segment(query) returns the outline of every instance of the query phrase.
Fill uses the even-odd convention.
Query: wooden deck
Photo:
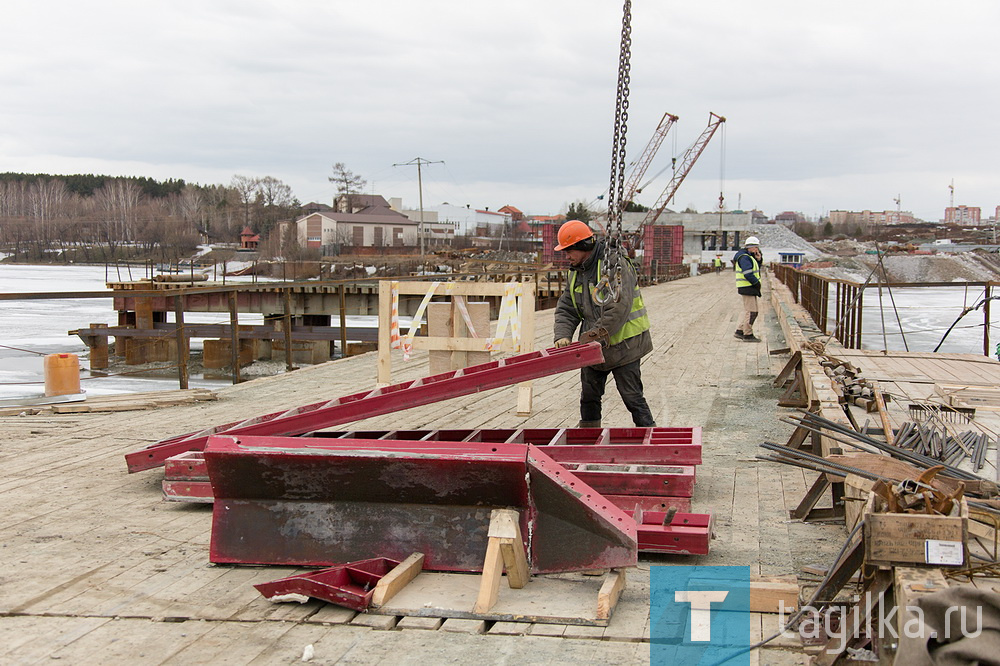
[[[813,480],[809,472],[755,460],[759,442],[785,442],[793,429],[778,418],[793,411],[775,406],[781,391],[770,384],[789,357],[768,352],[788,345],[770,307],[762,313],[759,345],[734,339],[738,302],[730,274],[711,274],[647,288],[643,291],[652,321],[655,350],[642,364],[646,394],[659,425],[704,427],[704,464],[698,468],[693,510],[714,513],[717,536],[707,557],[642,556],[608,628],[497,624],[487,628],[473,620],[448,620],[441,624],[357,614],[325,604],[270,604],[251,585],[290,574],[290,568],[213,566],[207,554],[211,518],[208,506],[161,502],[161,470],[126,475],[123,455],[157,439],[211,425],[357,392],[375,384],[374,352],[222,389],[217,401],[132,412],[0,417],[0,664],[45,663],[189,663],[264,664],[297,662],[306,645],[313,645],[316,663],[437,663],[478,659],[491,663],[648,663],[649,566],[662,564],[747,565],[763,575],[798,574],[803,565],[828,563],[844,539],[844,526],[794,523],[787,518]],[[534,412],[524,419],[515,415],[517,389],[512,387],[409,410],[355,424],[366,429],[559,427],[576,425],[579,382],[576,372],[535,381]],[[897,378],[928,372],[938,356],[884,366],[870,361],[871,372]],[[408,364],[394,358],[394,382],[427,375],[426,353],[417,353]],[[760,657],[762,664],[806,663],[804,654],[777,642]],[[613,387],[609,387],[604,423],[625,427],[632,422]],[[551,344],[552,311],[538,312],[536,348]],[[975,371],[996,373],[1000,364],[976,361]],[[761,616],[762,633],[775,626],[775,616]],[[963,370],[956,370],[947,381],[970,380]],[[939,377],[920,374],[919,387]],[[984,382],[997,375],[975,375]]]

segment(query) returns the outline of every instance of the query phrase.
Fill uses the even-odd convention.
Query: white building
[[[498,235],[503,227],[511,224],[512,218],[511,214],[492,211],[485,209],[471,209],[471,206],[458,206],[446,203],[425,207],[425,214],[429,211],[433,211],[437,217],[437,221],[451,223],[455,226],[457,234],[470,235]]]
[[[383,197],[376,195],[351,195],[349,203],[346,197],[338,198],[335,207],[317,206],[309,213],[295,221],[299,243],[304,247],[321,249],[324,254],[337,254],[347,248],[351,251],[358,251],[362,248],[412,248],[418,245],[417,223],[391,208]]]

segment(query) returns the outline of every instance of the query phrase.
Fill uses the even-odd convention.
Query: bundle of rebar
[[[973,468],[976,472],[985,466],[985,456],[990,440],[986,434],[970,430],[962,432],[956,437],[934,427],[913,422],[905,422],[894,437],[894,445],[937,460],[949,466],[957,466],[968,457],[972,462]]]
[[[976,481],[987,481],[975,474],[961,469],[947,462],[925,454],[896,446],[856,431],[848,426],[825,418],[817,414],[805,412],[798,418],[787,418],[782,420],[812,432],[817,433],[833,440],[870,453],[881,452],[898,459],[903,460],[917,467],[924,469],[939,465],[945,466],[942,475],[961,480]],[[979,457],[985,457],[985,443]],[[944,451],[944,442],[939,442],[942,451]],[[924,446],[936,447],[936,444],[931,443]]]

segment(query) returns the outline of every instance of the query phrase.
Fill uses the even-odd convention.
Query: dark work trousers
[[[588,422],[601,421],[602,399],[605,392],[607,376],[613,374],[617,388],[625,405],[630,412],[636,427],[654,427],[655,423],[650,409],[644,397],[640,371],[640,360],[635,361],[611,370],[598,370],[589,366],[581,368],[581,402],[580,407],[581,421]]]

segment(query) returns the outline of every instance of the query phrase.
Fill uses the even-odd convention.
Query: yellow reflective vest
[[[735,265],[737,285],[738,288],[749,287],[760,283],[760,267],[758,262],[753,255],[748,253],[744,256],[749,257],[752,262],[752,268],[748,271],[741,270],[739,262]],[[746,276],[751,274],[756,278],[756,282],[751,282]]]
[[[637,336],[650,329],[650,322],[638,286],[636,286],[631,310],[624,324],[617,332],[610,336],[609,344],[614,345],[633,337]],[[583,297],[583,285],[577,285],[577,271],[570,271],[569,284],[569,290],[573,305],[581,319],[585,319],[577,299],[577,294]],[[601,275],[601,260],[599,259],[597,265],[597,275]],[[626,270],[633,270],[630,264]],[[592,286],[592,290],[597,288]]]

